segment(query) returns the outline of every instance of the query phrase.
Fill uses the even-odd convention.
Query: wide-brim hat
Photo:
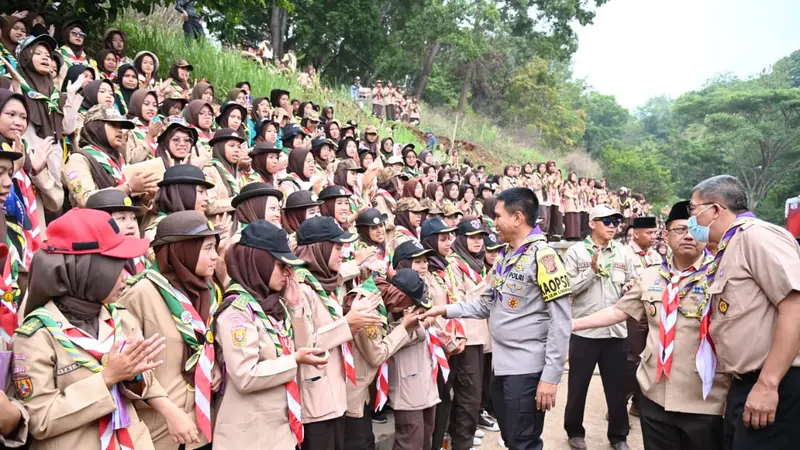
[[[276,147],[274,143],[268,142],[258,142],[249,153],[248,156],[252,158],[259,155],[273,153],[278,154],[282,152],[281,148]]]
[[[14,151],[12,144],[0,135],[0,158],[4,159],[8,159],[12,161],[19,160],[23,155],[22,153]],[[24,103],[25,105],[24,100],[20,100]]]
[[[420,236],[422,240],[430,236],[439,234],[450,233],[455,231],[458,229],[455,227],[450,227],[446,225],[444,221],[440,218],[431,218],[424,221],[421,227],[421,231]]]
[[[235,130],[228,128],[217,130],[214,135],[209,141],[209,145],[213,147],[216,143],[230,140],[234,140],[241,144],[241,143],[245,142],[245,138],[239,135]]]
[[[501,243],[495,234],[491,233],[487,233],[484,237],[484,245],[487,250],[492,251],[497,250],[501,248],[506,244]]]
[[[234,197],[231,201],[231,205],[235,208],[240,204],[245,201],[252,198],[264,196],[271,196],[276,198],[279,200],[283,200],[284,196],[283,192],[269,184],[260,182],[252,182],[254,183],[249,183],[242,188],[239,194]]]
[[[188,211],[181,211],[172,213],[163,218],[157,225],[155,237],[151,243],[151,247],[157,247],[162,245],[210,236],[219,236],[222,231],[216,229],[211,221],[201,212],[192,210]]]
[[[417,272],[411,269],[399,269],[388,282],[415,301],[416,305],[429,309],[433,306],[432,300],[427,288],[425,281],[421,278]]]
[[[163,187],[171,185],[176,185],[183,184],[205,186],[208,190],[216,186],[206,178],[202,170],[190,164],[179,164],[166,169],[163,179],[158,183],[158,187]]]
[[[44,34],[36,36],[29,35],[19,40],[15,53],[16,58],[19,60],[21,53],[27,48],[41,43],[47,46],[51,52],[55,52],[58,47],[56,40],[48,34]]]
[[[289,240],[286,231],[267,221],[259,219],[251,223],[242,231],[241,236],[237,244],[266,251],[284,263],[291,266],[300,266],[305,264],[303,260],[296,256],[291,250],[289,246]]]
[[[96,191],[87,199],[85,208],[103,211],[110,213],[126,211],[131,212],[138,212],[140,208],[133,203],[130,197],[118,189],[105,189]]]
[[[89,123],[95,121],[101,121],[107,123],[114,123],[119,124],[120,128],[130,130],[135,128],[135,124],[121,115],[115,108],[102,105],[95,105],[87,111],[85,118],[85,123]]]
[[[349,243],[356,241],[358,236],[343,230],[337,223],[334,218],[326,216],[316,216],[304,221],[297,230],[296,235],[298,245],[309,245],[320,242]]]
[[[388,220],[388,215],[385,214],[374,208],[369,208],[360,213],[357,217],[355,223],[356,226],[375,226],[383,224]]]
[[[177,59],[173,62],[173,66],[180,68],[188,68],[189,71],[193,71],[193,67],[187,60],[183,59]]]
[[[223,117],[227,111],[233,108],[239,109],[242,114],[242,120],[244,124],[248,117],[247,113],[247,109],[243,106],[235,102],[227,102],[221,106],[218,116],[215,118],[215,122],[220,126]]]
[[[325,201],[326,200],[340,198],[347,198],[351,197],[351,194],[346,188],[336,185],[325,187],[319,194],[319,200]]]
[[[176,129],[180,129],[183,131],[187,132],[192,140],[192,146],[196,145],[198,138],[198,134],[197,129],[184,120],[181,116],[171,116],[164,119],[165,127],[164,131],[157,137],[157,142],[160,143]]]
[[[305,190],[301,190],[292,193],[287,196],[284,205],[284,210],[289,210],[293,209],[306,208],[316,206],[320,206],[322,203],[316,194],[310,191]]]
[[[404,242],[395,248],[395,250],[392,259],[393,266],[396,267],[399,262],[406,259],[413,259],[434,253],[433,250],[424,248],[420,242],[415,239],[411,239]]]

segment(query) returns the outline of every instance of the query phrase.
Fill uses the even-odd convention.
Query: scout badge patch
[[[646,306],[647,312],[650,316],[655,316],[656,314],[656,307],[654,303],[652,302],[647,302]]]
[[[518,308],[519,304],[518,299],[512,297],[508,302],[508,306],[513,309],[514,309]]]
[[[231,331],[232,335],[232,341],[235,346],[240,347],[244,347],[247,343],[246,329],[235,329]]]
[[[720,300],[719,305],[719,310],[723,315],[726,314],[729,308],[729,304],[724,300]]]
[[[24,400],[28,400],[32,396],[33,392],[33,388],[31,378],[28,376],[23,377],[25,378],[14,379],[14,383],[17,395],[19,399]]]

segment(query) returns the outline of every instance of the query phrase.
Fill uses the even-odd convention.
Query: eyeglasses
[[[616,218],[612,218],[606,217],[607,218],[597,219],[596,218],[595,222],[602,222],[604,226],[609,227],[609,226],[618,227],[621,223],[620,219]]]
[[[79,37],[83,38],[86,37],[86,33],[74,29],[70,31],[70,33],[72,36]]]
[[[213,112],[205,111],[201,111],[199,114],[199,116],[206,117],[214,117],[214,116]],[[241,118],[242,117],[238,118],[241,119]]]
[[[667,231],[673,233],[678,236],[681,236],[685,235],[688,231],[688,227],[683,226],[681,227],[676,227],[669,230]]]

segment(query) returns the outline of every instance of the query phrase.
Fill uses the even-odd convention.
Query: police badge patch
[[[724,315],[726,314],[729,308],[729,304],[724,300],[720,300],[719,305],[719,312],[723,314]]]

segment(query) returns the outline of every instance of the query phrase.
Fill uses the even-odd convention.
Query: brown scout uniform
[[[353,339],[349,325],[344,317],[334,321],[325,305],[313,289],[306,284],[301,284],[302,305],[291,309],[294,331],[294,343],[296,348],[314,347],[329,351],[328,365],[321,370],[309,365],[300,365],[298,383],[301,393],[302,415],[302,423],[313,423],[343,417],[347,409],[347,396],[342,355],[340,345]]]
[[[214,446],[223,449],[249,450],[276,449],[294,449],[297,443],[289,423],[287,396],[285,384],[297,376],[297,365],[293,355],[277,356],[275,346],[260,320],[247,310],[242,310],[235,302],[220,314],[216,322],[218,338],[217,342],[222,351],[217,355],[220,362],[224,360],[226,370],[225,377],[226,390],[220,405],[213,436]],[[235,330],[245,330],[245,341],[233,338]]]
[[[186,345],[174,322],[172,314],[156,286],[148,278],[142,278],[126,290],[119,300],[120,304],[126,307],[142,326],[143,335],[146,339],[157,333],[166,338],[166,348],[159,356],[165,362],[155,369],[155,377],[166,392],[167,396],[178,408],[182,410],[197,424],[195,413],[195,395],[194,388],[188,384],[184,376],[183,357]],[[170,436],[166,420],[161,414],[151,409],[146,408],[139,410],[139,415],[149,430],[156,450],[174,450],[178,448]],[[201,447],[207,443],[202,433],[198,433],[200,444],[187,444],[185,449],[189,450]]]
[[[221,175],[216,167],[212,165],[206,165],[203,170],[206,180],[214,184],[214,187],[207,190],[208,198],[208,208],[205,215],[214,216],[228,212],[232,212],[234,209],[231,205],[231,201],[234,195],[230,195],[228,191],[228,182]],[[239,183],[243,180],[240,179],[235,180]]]
[[[77,364],[45,328],[40,328],[27,335],[18,330],[13,341],[14,359],[13,363],[15,375],[27,374],[30,381],[30,393],[24,404],[30,416],[29,431],[34,440],[28,444],[31,450],[45,449],[100,450],[99,419],[114,412],[116,408],[113,398],[100,373],[96,373]],[[137,414],[146,404],[142,401],[167,395],[150,371],[142,374],[145,386],[141,396],[123,388],[121,392],[128,399],[136,401],[136,409],[130,401],[126,407],[131,423],[128,430],[136,450],[154,449],[148,429]],[[111,317],[106,309],[102,309],[99,316],[98,340],[103,341],[115,331],[105,323]],[[74,328],[51,300],[44,306],[55,320],[63,325],[63,329]],[[139,331],[138,323],[128,311],[119,308],[123,330]],[[76,345],[77,350],[89,358],[93,357]]]
[[[761,369],[771,347],[778,313],[777,305],[793,291],[800,291],[800,250],[794,238],[783,228],[761,221],[751,221],[743,225],[729,242],[709,290],[712,295],[711,320],[710,334],[715,345],[719,371],[736,376]],[[791,367],[800,367],[800,354],[792,362]]]
[[[477,345],[483,345],[484,349],[490,342],[488,323],[486,319],[459,319],[463,321],[468,346]],[[487,285],[485,280],[479,284],[464,274],[461,270],[456,267],[453,270],[455,274],[455,278],[458,282],[458,294],[462,302],[467,302],[473,299],[477,299],[485,290]]]
[[[669,378],[664,376],[656,383],[660,334],[660,319],[663,295],[668,283],[659,273],[660,266],[652,266],[644,270],[638,282],[616,303],[616,307],[636,320],[646,317],[649,328],[646,344],[637,373],[637,380],[645,397],[661,406],[667,411],[722,416],[726,392],[730,384],[730,378],[718,370],[708,397],[704,401],[702,395],[702,382],[695,366],[695,356],[700,344],[700,321],[696,318],[687,318],[678,311],[674,340],[673,361]],[[705,294],[699,289],[692,289],[681,300],[681,307],[692,313],[696,313]],[[702,266],[704,254],[692,265],[697,268]],[[679,286],[683,288],[692,278],[682,279]]]

